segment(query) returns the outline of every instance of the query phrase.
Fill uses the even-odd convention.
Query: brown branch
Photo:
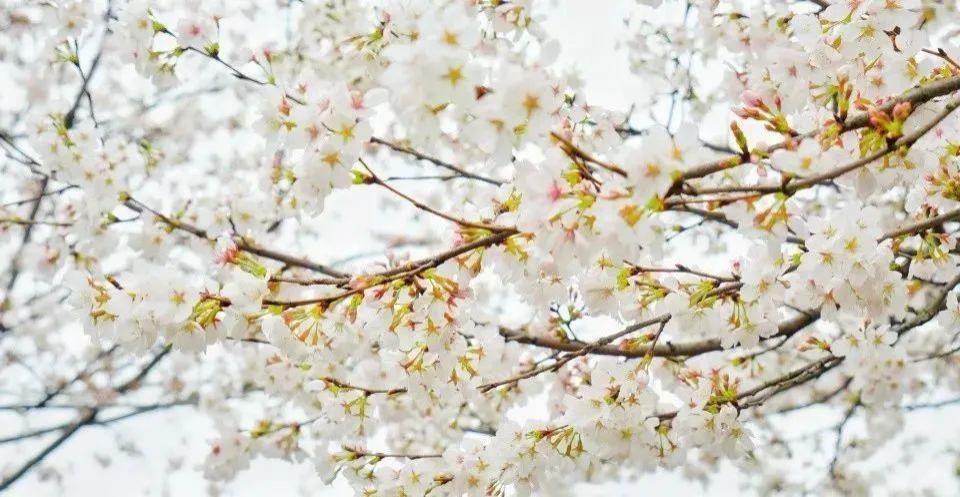
[[[881,240],[884,240],[917,233],[933,227],[938,226],[946,222],[960,219],[960,208],[958,208],[928,219],[914,223],[908,224],[884,234]]]
[[[814,379],[835,368],[843,362],[845,358],[830,355],[744,392],[738,394],[736,402],[740,410],[761,405],[773,396]],[[898,338],[915,328],[930,321],[944,305],[947,295],[952,289],[960,284],[960,274],[942,289],[932,303],[910,320],[902,324],[893,330],[897,333]],[[848,381],[844,386],[849,385]]]
[[[847,378],[841,385],[826,393],[802,403],[792,405],[780,408],[773,411],[769,414],[784,414],[808,408],[816,405],[823,404],[837,397],[841,392],[845,391],[852,382],[852,378]]]
[[[953,398],[935,402],[912,404],[903,406],[903,409],[908,411],[930,409],[936,409],[960,404],[960,398]]]
[[[418,209],[459,225],[464,227],[481,229],[494,232],[507,231],[516,231],[516,228],[507,228],[499,226],[469,221],[443,212],[433,208],[401,192],[381,179],[361,157],[359,161],[370,174],[370,182],[381,186],[402,199],[408,202]]]
[[[118,349],[118,345],[114,345],[107,349],[102,350],[87,366],[83,368],[68,381],[64,382],[54,389],[48,392],[33,408],[40,408],[44,407],[54,398],[75,383],[88,375],[96,361],[111,354]]]
[[[320,377],[318,379],[324,382],[335,386],[339,388],[363,392],[367,396],[380,394],[387,395],[393,395],[408,392],[407,388],[403,387],[388,389],[382,389],[358,386],[330,377]]]
[[[348,278],[349,275],[322,264],[315,263],[305,259],[254,245],[243,239],[234,240],[238,249],[276,261],[339,278]],[[206,231],[190,224],[169,217],[133,198],[128,198],[124,205],[132,210],[139,212],[148,211],[170,227],[193,235],[211,242],[216,241]]]
[[[719,202],[749,199],[761,195],[777,193],[783,193],[791,195],[801,190],[820,184],[827,183],[848,173],[866,166],[892,153],[911,146],[935,127],[960,106],[960,98],[955,98],[946,104],[945,108],[932,119],[921,127],[912,133],[901,137],[884,148],[866,156],[834,169],[825,172],[786,183],[765,185],[738,185],[696,190],[697,194],[729,193],[744,192],[756,194],[737,197],[733,197],[709,200]],[[673,205],[694,202],[700,199],[667,199],[666,205]]]
[[[632,358],[642,358],[651,352],[654,357],[693,357],[711,352],[723,350],[720,338],[711,338],[698,341],[676,343],[664,342],[625,349],[615,345],[607,345],[591,349],[590,353],[596,355],[605,355]],[[578,351],[588,344],[577,341],[566,341],[550,337],[538,337],[521,334],[515,331],[507,330],[500,330],[506,340],[554,350],[567,351]],[[818,319],[819,313],[814,312],[809,314],[802,314],[784,321],[778,325],[778,332],[765,340],[786,337],[790,337]],[[670,315],[665,315],[655,319],[662,319]]]
[[[35,225],[31,223],[26,225],[18,249],[10,259],[10,275],[5,287],[4,297],[0,305],[0,317],[4,314],[11,302],[12,292],[21,273],[20,260],[25,249],[29,243],[32,232]],[[43,198],[50,180],[49,176],[43,176],[40,181],[40,194],[32,204],[28,218],[31,222],[37,218]],[[0,332],[4,332],[7,330],[0,324]]]
[[[738,406],[740,410],[761,405],[767,400],[777,394],[816,378],[839,365],[844,358],[831,355],[821,359],[743,392],[738,395]]]
[[[960,64],[949,55],[943,48],[939,48],[935,51],[927,48],[923,48],[922,52],[935,56],[942,59],[950,65],[955,70],[960,70]]]
[[[517,235],[524,236],[517,231],[503,231],[477,239],[472,242],[457,246],[445,251],[429,257],[409,262],[401,266],[379,272],[368,276],[375,277],[389,277],[416,270],[420,268],[426,269],[438,266],[448,260],[479,248],[497,245],[505,241],[512,236]]]
[[[439,266],[446,261],[476,249],[496,245],[516,234],[516,231],[508,231],[504,230],[479,239],[467,244],[449,250],[425,259],[409,263],[403,266],[389,270],[364,276],[370,283],[330,296],[288,301],[269,300],[265,298],[264,303],[268,305],[276,305],[286,307],[292,307],[322,303],[332,303],[342,299],[388,283],[394,281],[415,276],[426,270]]]
[[[628,177],[627,172],[618,166],[598,159],[589,154],[578,147],[555,132],[551,132],[550,136],[561,144],[561,148],[568,156],[581,159],[585,161],[596,165],[621,177]]]
[[[87,411],[96,409],[100,411],[111,408],[130,408],[129,412],[109,418],[92,420],[88,425],[106,425],[141,414],[173,407],[193,405],[197,403],[195,397],[181,400],[144,405],[102,405],[92,406],[70,405],[55,405],[46,407],[53,409],[70,409]],[[0,444],[17,442],[60,431],[71,426],[76,422],[69,422],[53,426],[39,429],[3,438],[0,438]]]
[[[11,225],[28,226],[34,225],[58,227],[68,227],[74,224],[71,222],[45,220],[25,219],[23,218],[13,217],[11,218],[0,218],[0,225],[5,224]]]
[[[82,98],[85,94],[89,97],[88,87],[99,65],[103,51],[102,43],[97,54],[93,60],[91,66],[86,75],[84,73],[78,61],[74,63],[80,74],[82,81],[81,87],[75,97],[73,104],[64,117],[64,124],[67,129],[72,128],[75,121],[76,113],[80,106]],[[93,113],[92,100],[91,98],[91,114]]]
[[[95,409],[91,409],[84,414],[74,423],[68,426],[60,436],[38,453],[29,459],[13,473],[0,481],[0,491],[4,491],[22,477],[59,447],[83,427],[91,423],[95,417],[98,411]]]
[[[637,274],[652,273],[680,273],[693,275],[721,282],[736,282],[739,280],[732,276],[720,276],[693,269],[681,264],[675,264],[675,268],[669,268],[649,267],[641,266],[625,261],[626,264],[635,270]]]
[[[663,331],[663,326],[671,317],[670,313],[631,325],[622,330],[599,339],[591,343],[582,345],[571,353],[559,359],[552,364],[536,368],[510,377],[506,379],[483,384],[477,388],[482,392],[487,392],[502,385],[517,383],[521,380],[533,377],[548,371],[555,371],[577,357],[581,357],[601,348],[626,335],[655,324],[662,324],[658,333]]]
[[[8,207],[17,206],[25,204],[31,204],[44,197],[57,195],[64,192],[78,187],[75,185],[68,185],[57,189],[48,191],[44,194],[35,196],[30,198],[13,201],[0,205],[0,207]],[[1,132],[0,136],[2,136]]]
[[[859,400],[850,405],[844,414],[841,420],[835,427],[836,437],[834,448],[834,453],[829,466],[829,473],[832,479],[837,477],[837,473],[836,469],[843,449],[842,444],[844,430],[846,426],[852,418],[857,409],[861,404]]]
[[[426,154],[407,146],[401,145],[376,136],[370,138],[370,142],[413,157],[419,160],[431,163],[439,167],[446,169],[455,173],[460,177],[481,181],[492,185],[499,186],[503,184],[502,182],[486,177],[475,174],[432,156]]]
[[[82,428],[88,425],[96,423],[96,419],[100,408],[94,408],[88,410],[73,423],[65,427],[57,428],[65,430],[57,438],[38,453],[29,459],[11,474],[0,481],[0,492],[4,491],[25,475],[34,467],[41,462]],[[172,347],[168,345],[153,357],[135,376],[118,386],[115,390],[119,395],[138,387],[140,383],[170,351]]]
[[[358,458],[369,457],[377,459],[399,458],[412,459],[410,460],[429,458],[440,458],[444,456],[440,453],[432,454],[417,454],[395,453],[371,452],[352,447],[345,447],[343,449]]]
[[[888,114],[899,103],[908,102],[914,107],[938,97],[952,93],[960,89],[960,76],[937,80],[932,83],[918,87],[906,92],[897,98],[893,98],[877,108]],[[686,181],[707,176],[745,163],[740,155],[731,155],[699,165],[684,171],[671,190],[672,193],[679,193],[679,185]],[[766,156],[776,150],[782,149],[799,140],[816,136],[821,130],[814,130],[791,139],[780,142],[758,150],[756,155]],[[841,126],[841,132],[851,131],[868,126],[870,122],[869,114],[865,112],[849,117]]]
[[[909,135],[903,136],[887,147],[868,156],[836,169],[805,178],[799,181],[789,183],[786,188],[786,193],[792,194],[802,189],[836,178],[870,163],[904,147],[909,147],[924,136],[960,106],[960,98],[954,98],[946,104],[945,108],[926,124]]]

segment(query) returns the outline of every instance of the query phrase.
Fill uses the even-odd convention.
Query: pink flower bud
[[[351,107],[355,110],[361,110],[364,108],[363,93],[356,90],[350,91]]]
[[[902,121],[906,119],[910,114],[912,109],[912,105],[908,102],[900,102],[894,106],[893,111],[893,116],[898,120]]]
[[[889,116],[881,110],[876,108],[873,108],[868,111],[869,118],[871,123],[874,127],[879,127],[884,125],[890,122]]]
[[[239,255],[240,251],[234,241],[226,237],[222,237],[217,240],[215,251],[215,260],[218,265],[223,266],[234,262]]]
[[[762,98],[759,94],[751,90],[745,90],[741,95],[741,99],[744,105],[748,107],[761,108],[765,105],[764,104]]]

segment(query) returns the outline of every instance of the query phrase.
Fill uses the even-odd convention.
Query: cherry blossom
[[[960,54],[954,45],[957,5],[923,0],[636,2],[623,7],[609,55],[587,35],[554,23],[570,7],[525,1],[209,2],[129,1],[10,3],[0,21],[0,85],[15,96],[0,103],[0,269],[0,348],[5,386],[0,412],[13,432],[2,435],[0,491],[24,484],[32,472],[71,481],[69,467],[47,470],[45,459],[83,429],[175,407],[210,424],[200,458],[185,449],[168,455],[171,472],[196,470],[220,493],[263,458],[307,466],[323,484],[343,483],[357,495],[573,495],[581,485],[636,482],[662,471],[706,483],[731,470],[756,494],[870,495],[890,489],[871,473],[911,472],[897,454],[935,452],[952,433],[897,438],[913,411],[956,405],[960,335],[958,225],[960,221]],[[578,39],[611,66],[606,82],[584,73],[569,46]],[[70,413],[69,423],[36,432],[20,431],[48,408]],[[791,420],[815,409],[841,421],[830,429],[812,431]],[[637,91],[606,95],[621,76]]]

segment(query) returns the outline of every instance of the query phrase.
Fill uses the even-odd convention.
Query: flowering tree
[[[563,44],[543,27],[552,7],[527,0],[229,2],[115,1],[4,2],[0,15],[0,119],[3,275],[0,382],[8,428],[0,442],[21,447],[0,463],[0,491],[18,485],[81,430],[181,405],[216,422],[202,468],[209,480],[230,480],[256,457],[311,461],[324,479],[345,478],[360,496],[566,494],[579,482],[628,481],[661,468],[681,468],[688,478],[703,479],[721,465],[734,464],[760,494],[871,494],[879,464],[900,464],[884,455],[936,443],[932,438],[899,442],[894,435],[912,411],[948,406],[960,385],[960,308],[957,301],[960,198],[960,64],[951,56],[957,6],[936,0],[699,1],[634,6],[619,40],[647,94],[627,97],[629,110],[591,106],[582,82],[555,62]],[[825,409],[834,424],[806,437],[785,437],[782,419],[810,409]],[[32,417],[49,408],[72,413],[66,423],[33,427]]]

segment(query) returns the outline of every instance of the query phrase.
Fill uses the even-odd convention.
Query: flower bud
[[[900,102],[894,106],[893,111],[893,115],[895,119],[902,121],[906,119],[910,114],[912,110],[912,106],[910,102]]]

